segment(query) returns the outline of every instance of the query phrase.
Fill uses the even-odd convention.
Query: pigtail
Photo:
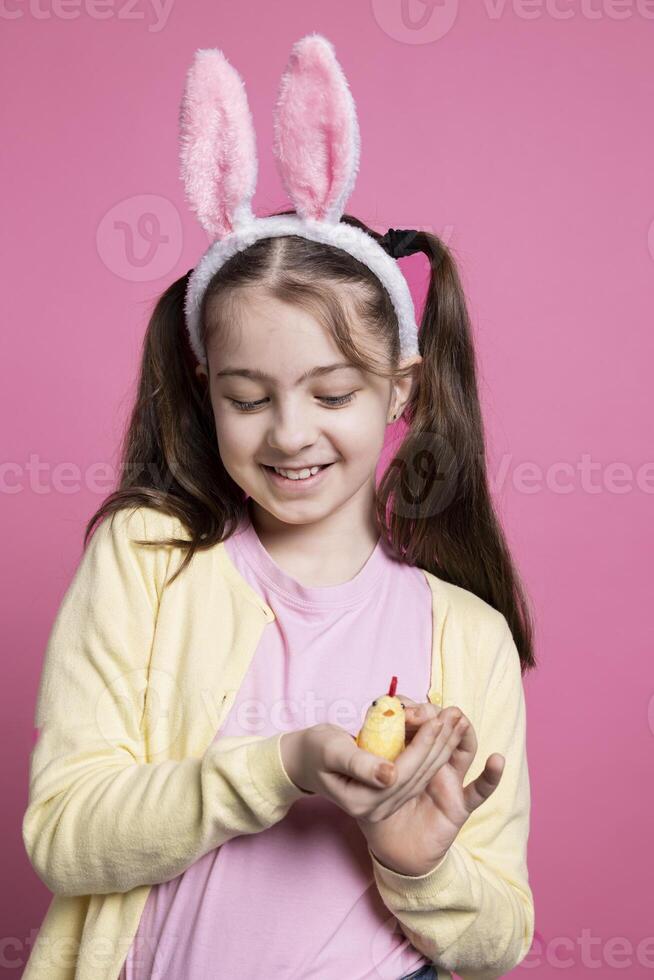
[[[398,554],[407,562],[424,568],[445,580],[473,592],[505,615],[520,655],[523,671],[536,666],[533,648],[533,625],[525,594],[492,503],[487,476],[483,422],[477,384],[474,348],[464,294],[455,264],[447,247],[437,236],[421,231],[416,242],[430,261],[430,280],[419,334],[419,351],[423,358],[418,382],[403,413],[409,427],[403,442],[378,485],[376,509],[379,524]]]
[[[207,547],[232,533],[245,511],[245,495],[224,468],[216,443],[215,425],[208,386],[199,382],[195,374],[196,359],[190,345],[184,317],[184,305],[190,271],[166,288],[156,302],[143,341],[137,389],[130,417],[122,439],[118,485],[89,520],[85,529],[84,547],[98,523],[111,514],[124,508],[146,506],[179,518],[191,537],[139,543],[157,546],[163,543],[182,549],[186,555],[171,580],[180,575],[198,549]]]

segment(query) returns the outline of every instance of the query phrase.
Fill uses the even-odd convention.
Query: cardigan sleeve
[[[506,758],[500,782],[491,795],[469,816],[444,858],[423,876],[406,876],[384,866],[368,847],[378,890],[386,907],[394,914],[412,945],[443,969],[452,971],[465,980],[494,980],[508,973],[526,956],[534,934],[534,904],[528,880],[526,857],[530,816],[530,786],[526,749],[526,714],[519,655],[506,620],[502,614],[503,627],[484,697],[482,719],[477,732],[478,751],[465,780],[465,786],[482,772],[487,758],[496,751]]]
[[[149,763],[142,721],[149,694],[136,712],[124,709],[139,702],[135,690],[147,677],[161,588],[172,549],[137,546],[131,537],[148,539],[142,507],[107,517],[94,532],[59,608],[48,640],[38,693],[35,721],[39,736],[30,756],[29,797],[22,825],[24,845],[34,870],[53,893],[68,896],[112,893],[173,879],[206,852],[237,836],[259,832],[281,820],[295,800],[307,794],[289,779],[280,752],[281,732],[273,736],[222,737],[215,740],[201,756]]]

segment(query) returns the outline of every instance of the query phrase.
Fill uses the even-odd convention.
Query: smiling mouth
[[[310,469],[316,466],[323,468],[333,464],[334,460],[326,464],[305,464],[301,466],[286,466],[278,465],[277,467],[267,464],[260,464],[267,469],[279,469],[294,472],[299,472],[305,469]]]
[[[299,467],[276,467],[265,464],[261,464],[264,469],[277,473],[281,470],[285,472],[298,473],[316,468],[316,465],[320,471],[334,464],[332,462],[327,464],[313,464],[309,466]]]
[[[273,479],[277,481],[282,481],[288,484],[302,484],[306,483],[311,484],[323,471],[332,466],[334,462],[326,464],[318,464],[318,469],[313,473],[304,477],[296,476],[286,476],[282,473],[278,472],[275,467],[264,464],[260,464],[263,469],[268,471]],[[296,473],[308,472],[314,467],[301,467],[303,468],[286,471]]]

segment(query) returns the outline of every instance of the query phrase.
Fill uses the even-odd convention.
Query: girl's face
[[[338,509],[369,506],[374,494],[375,471],[383,445],[385,429],[394,412],[400,412],[410,393],[411,379],[395,383],[348,365],[326,329],[303,309],[250,290],[233,296],[230,305],[237,314],[219,345],[210,345],[207,353],[210,392],[220,455],[230,477],[266,512],[285,524],[303,524],[321,521]],[[307,480],[276,476],[273,466],[299,471],[316,465],[327,467]],[[207,377],[207,369],[199,365],[197,375]]]

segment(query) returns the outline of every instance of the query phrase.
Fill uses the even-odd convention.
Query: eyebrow
[[[271,376],[262,371],[256,369],[236,368],[228,368],[223,370],[216,372],[215,378],[230,376],[240,376],[256,380],[271,381],[276,380]],[[335,371],[345,369],[358,370],[355,365],[347,362],[334,363],[334,364],[315,367],[307,371],[297,379],[296,384],[300,384],[305,380],[311,377],[322,376]]]

